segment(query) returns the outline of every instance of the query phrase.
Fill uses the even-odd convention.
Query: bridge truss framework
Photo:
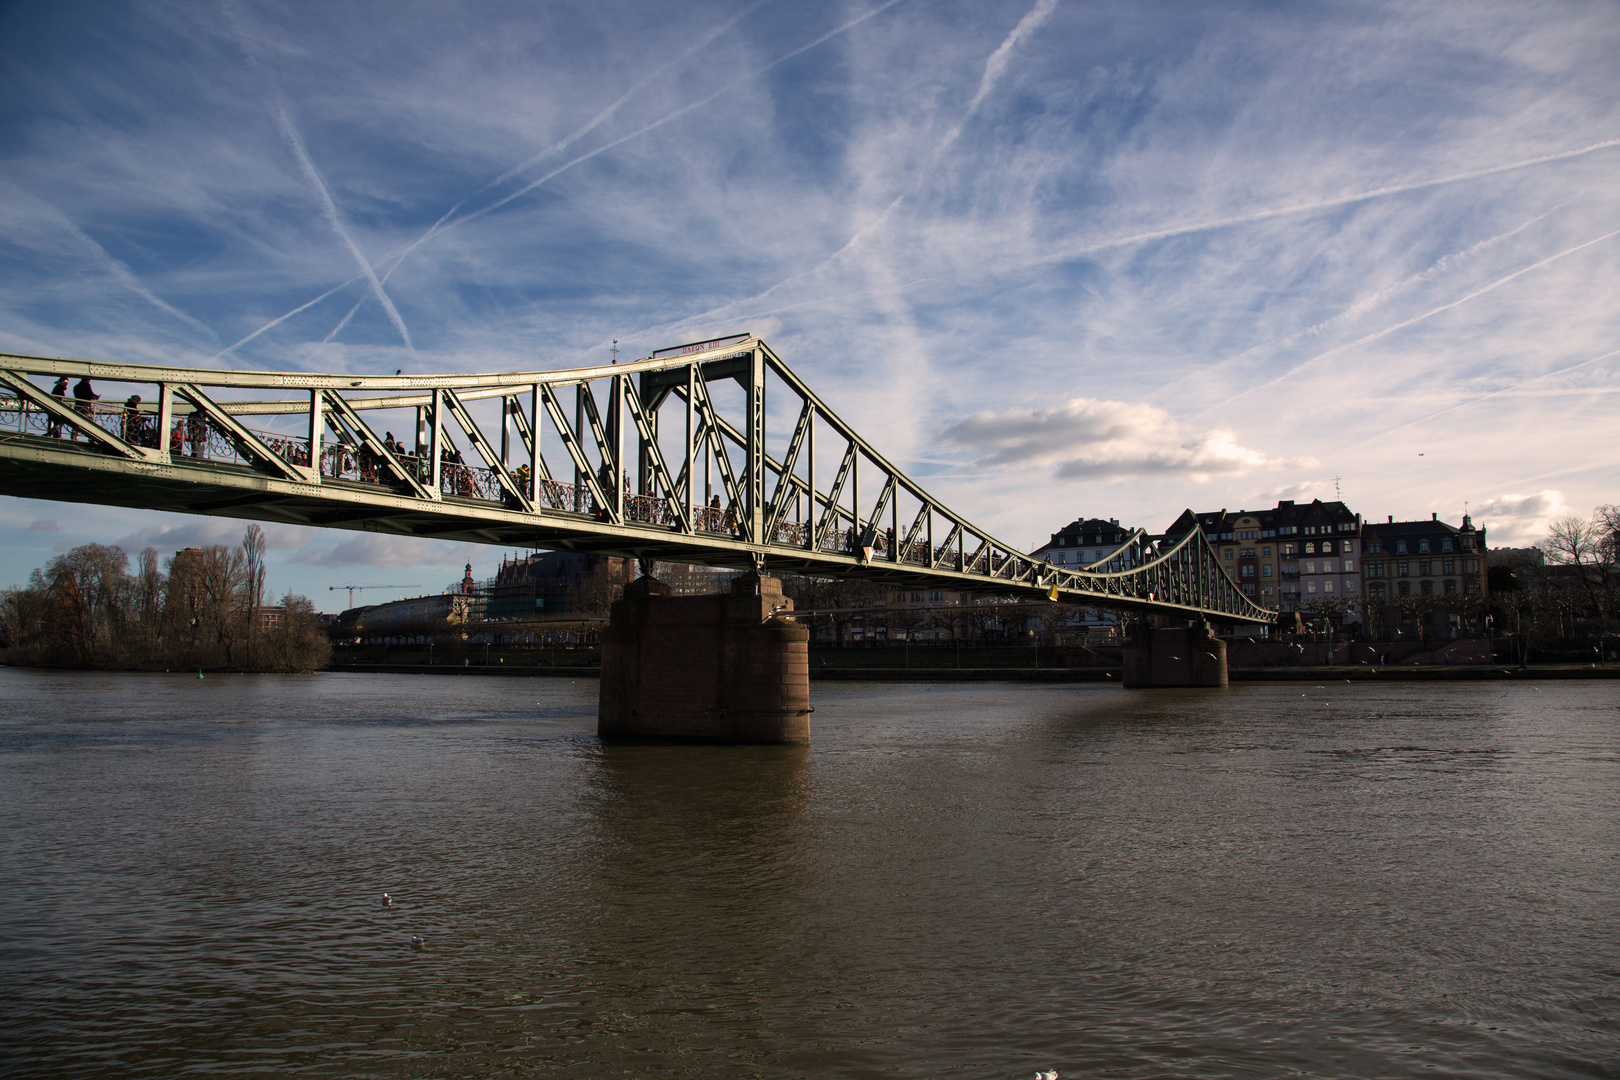
[[[1181,617],[1264,623],[1273,616],[1243,595],[1199,529],[1153,548],[1138,534],[1138,565],[1065,568],[1035,560],[966,521],[905,475],[839,417],[759,338],[742,335],[665,350],[619,365],[524,373],[388,377],[208,370],[0,354],[0,493],[415,536],[875,581],[896,588],[996,593]],[[93,379],[106,398],[139,393],[139,403],[54,397],[42,382]]]

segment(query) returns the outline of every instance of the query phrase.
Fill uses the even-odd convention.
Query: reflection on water
[[[1036,1068],[1104,1076],[1351,1075],[1614,1076],[1620,957],[1620,715],[1614,683],[1249,687],[1131,694],[1109,686],[819,686],[813,748],[604,746],[594,740],[594,682],[333,675],[299,678],[0,673],[0,1068],[14,1075],[171,1075],[181,1070],[385,1076],[590,1075],[1027,1076]]]

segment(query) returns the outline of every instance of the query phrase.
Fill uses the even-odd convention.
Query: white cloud
[[[988,468],[1050,468],[1060,478],[1115,479],[1176,473],[1203,480],[1213,474],[1237,475],[1261,469],[1305,463],[1271,458],[1260,451],[1239,445],[1232,431],[1221,429],[1193,430],[1179,423],[1164,409],[1151,405],[1077,397],[1051,409],[1013,409],[981,412],[946,427],[942,435],[950,443],[979,453],[976,465]]]
[[[1485,501],[1471,511],[1475,523],[1487,529],[1487,541],[1490,546],[1528,546],[1544,539],[1551,524],[1573,512],[1565,500],[1562,492],[1551,488],[1530,494],[1506,494]]]
[[[417,567],[432,564],[449,564],[465,553],[469,559],[488,556],[489,549],[479,549],[475,546],[409,537],[362,533],[353,535],[334,544],[312,545],[295,553],[290,561],[302,564],[331,568],[368,567],[382,568]],[[424,588],[438,588],[440,581],[418,583]]]

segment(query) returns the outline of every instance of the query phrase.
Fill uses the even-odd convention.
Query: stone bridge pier
[[[607,739],[660,739],[744,743],[809,743],[808,629],[788,619],[793,602],[782,595],[780,580],[751,573],[736,580],[729,594],[676,597],[665,583],[644,577],[626,586],[623,599],[614,603],[602,646],[598,733]]]
[[[1123,685],[1129,688],[1228,687],[1227,643],[1213,636],[1208,623],[1201,620],[1190,627],[1139,628],[1123,650]]]

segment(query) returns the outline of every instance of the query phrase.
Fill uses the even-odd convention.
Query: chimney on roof
[[[1431,514],[1431,520],[1438,521],[1438,515],[1436,511]]]
[[[1387,523],[1392,524],[1393,522],[1393,516],[1389,515],[1387,518]]]

